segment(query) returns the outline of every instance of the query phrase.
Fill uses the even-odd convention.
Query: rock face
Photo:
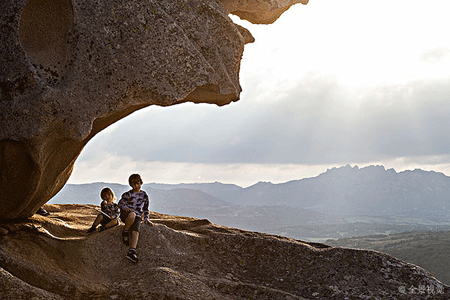
[[[151,213],[150,217],[156,225],[152,227],[143,224],[138,247],[139,263],[135,264],[124,258],[128,248],[121,242],[121,226],[88,236],[84,235],[94,219],[96,212],[89,205],[48,205],[44,207],[51,212],[50,217],[33,216],[25,223],[0,223],[3,230],[0,236],[0,299],[7,299],[240,299],[440,299],[450,299],[450,288],[436,280],[432,275],[420,268],[379,252],[331,247],[324,245],[220,226],[204,220]]]
[[[70,176],[74,162],[86,143],[99,131],[136,110],[151,105],[167,106],[189,101],[225,105],[240,98],[239,71],[244,44],[252,42],[253,38],[247,30],[233,23],[227,14],[233,13],[254,23],[270,23],[292,5],[300,2],[306,4],[307,0],[238,1],[234,0],[149,0],[88,0],[2,0],[0,14],[0,218],[8,219],[28,217],[60,190]]]

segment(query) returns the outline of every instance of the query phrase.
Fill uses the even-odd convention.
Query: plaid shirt
[[[133,192],[131,189],[130,191],[123,193],[118,205],[121,210],[125,210],[129,207],[137,216],[141,216],[143,213],[144,221],[148,220],[149,214],[149,200],[148,196],[146,192],[142,190],[138,193]]]
[[[118,218],[120,213],[118,204],[114,203],[115,202],[109,203],[105,201],[102,201],[101,206],[101,211],[107,214],[111,219],[115,219]]]

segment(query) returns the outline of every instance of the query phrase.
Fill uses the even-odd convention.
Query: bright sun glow
[[[296,81],[312,74],[316,76],[335,76],[339,84],[350,87],[401,84],[419,79],[448,77],[450,66],[450,40],[445,36],[449,23],[447,13],[450,8],[450,3],[439,1],[368,1],[311,1],[307,6],[297,5],[293,7],[272,25],[253,25],[233,17],[234,21],[250,29],[256,39],[256,43],[246,46],[243,63],[243,72],[253,72],[260,73],[262,77],[275,77],[277,82]]]

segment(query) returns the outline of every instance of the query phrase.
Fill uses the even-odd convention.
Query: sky
[[[414,0],[378,1],[344,0],[310,0],[308,5],[294,5],[272,25],[254,25],[232,16],[234,21],[250,30],[256,42],[246,45],[241,63],[240,80],[243,91],[239,101],[222,107],[208,104],[184,104],[168,107],[152,106],[138,111],[112,125],[95,136],[86,146],[75,164],[69,183],[105,182],[126,184],[129,174],[140,173],[145,182],[172,183],[215,182],[232,183],[246,187],[261,181],[276,183],[316,176],[330,168],[349,164],[353,166],[381,165],[398,171],[420,169],[438,171],[450,176],[450,41],[448,37],[450,25],[450,2],[439,0],[418,1]]]

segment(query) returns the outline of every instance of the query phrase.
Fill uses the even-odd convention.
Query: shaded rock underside
[[[188,102],[224,105],[239,99],[241,91],[239,80],[240,63],[245,44],[255,41],[249,31],[233,22],[228,15],[234,14],[255,23],[272,23],[293,4],[300,3],[306,4],[308,0],[222,0],[111,0],[99,1],[77,0],[3,0],[0,14],[0,218],[9,219],[29,217],[60,190],[68,180],[75,161],[85,145],[96,134],[111,124],[137,110],[150,105],[165,106]]]

